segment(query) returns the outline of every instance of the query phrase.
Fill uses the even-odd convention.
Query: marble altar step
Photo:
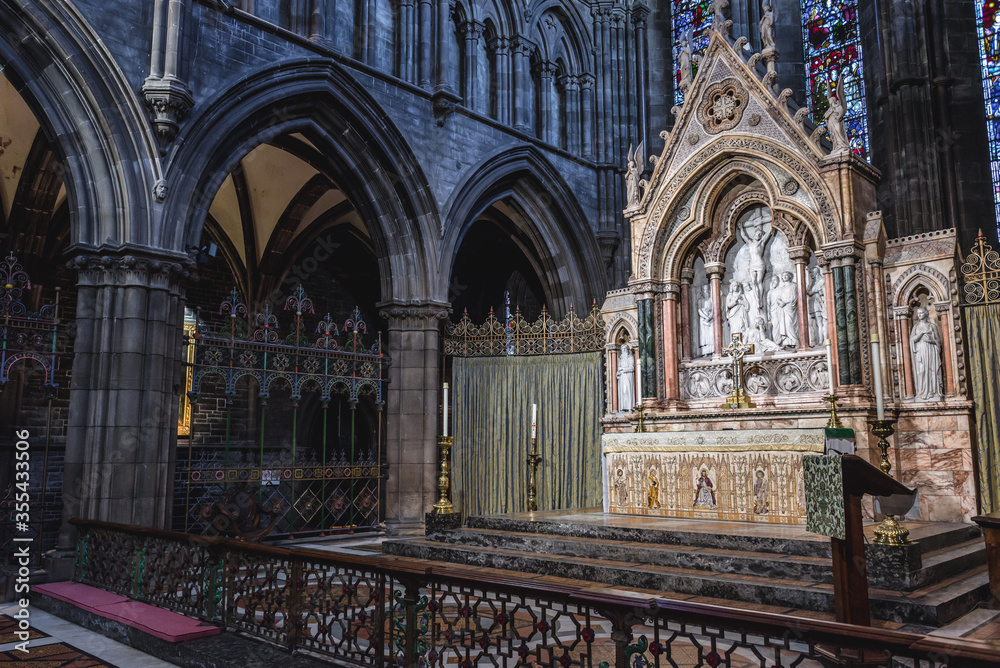
[[[816,566],[810,559],[769,555],[773,565],[763,565],[757,574],[725,572],[615,560],[610,551],[602,558],[546,553],[528,539],[523,550],[481,545],[466,545],[431,539],[408,539],[383,542],[382,549],[386,554],[495,569],[523,572],[602,583],[625,588],[660,591],[667,596],[673,594],[714,598],[832,614],[834,607],[832,584],[790,577],[795,562]],[[909,593],[875,588],[870,591],[873,616],[878,619],[937,628],[959,617],[984,601],[988,591],[988,576],[983,565],[927,587]],[[783,573],[770,571],[783,560],[790,567]],[[725,557],[734,563],[745,553]],[[749,565],[755,555],[745,555]]]

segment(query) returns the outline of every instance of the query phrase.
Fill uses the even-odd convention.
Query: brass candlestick
[[[452,514],[455,512],[450,497],[451,477],[449,456],[453,441],[453,437],[445,436],[440,436],[438,443],[441,453],[441,471],[438,483],[439,487],[439,499],[434,505],[433,514]]]
[[[839,418],[836,405],[839,398],[834,394],[830,394],[823,398],[830,403],[830,417],[826,425],[826,428],[840,429],[844,427]]]
[[[904,545],[909,543],[908,537],[909,531],[898,523],[893,514],[887,513],[882,522],[874,531],[874,543],[884,545]],[[869,420],[870,429],[873,435],[879,439],[877,445],[880,452],[880,463],[879,468],[888,476],[891,470],[891,463],[888,456],[889,443],[887,438],[894,433],[893,420],[879,420]]]
[[[528,492],[528,501],[527,508],[530,513],[538,510],[537,503],[537,491],[536,482],[537,466],[541,463],[542,459],[537,450],[537,439],[532,436],[531,443],[532,448],[527,460],[529,467]]]
[[[638,414],[638,421],[634,429],[634,433],[645,433],[646,431],[644,424],[644,419],[643,414],[644,408],[641,403],[636,407],[636,411]]]
[[[879,468],[887,475],[891,472],[891,464],[888,455],[888,450],[890,446],[887,438],[894,433],[893,420],[882,420],[870,420],[869,422],[871,433],[879,439],[877,446],[880,452],[880,463]]]

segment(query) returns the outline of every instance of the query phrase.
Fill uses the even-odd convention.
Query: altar
[[[602,466],[604,512],[666,517],[796,524],[805,524],[806,506],[802,459],[806,456],[837,452],[853,452],[854,432],[849,429],[802,428],[641,433],[605,433],[602,438]]]

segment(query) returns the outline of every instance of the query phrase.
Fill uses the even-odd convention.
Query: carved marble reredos
[[[703,181],[726,163],[772,163],[776,165],[775,173],[789,175],[778,184],[773,174],[761,180],[773,194],[772,211],[776,218],[787,212],[789,220],[798,221],[789,244],[811,243],[814,248],[844,238],[845,223],[841,218],[840,194],[828,185],[824,173],[830,171],[832,161],[826,150],[814,145],[803,128],[724,38],[713,34],[696,79],[686,97],[690,102],[684,105],[657,161],[641,206],[629,211],[633,232],[633,266],[636,278],[671,278],[681,264],[664,256],[663,249],[668,247],[672,257],[682,245],[686,252],[699,240],[686,237],[689,228],[696,238],[704,237],[708,223],[689,208],[688,216],[678,216],[682,201],[704,201]],[[732,129],[707,139],[705,129],[698,118],[697,108],[708,88],[725,79],[736,79],[750,95],[743,120]],[[869,181],[878,177],[876,172],[845,156],[840,162]],[[766,121],[752,126],[746,117],[761,113]],[[693,133],[702,138],[693,149],[687,141]],[[679,238],[678,229],[683,229],[684,239]],[[689,225],[694,219],[700,225]]]
[[[909,306],[911,298],[917,288],[923,286],[933,295],[935,302],[941,302],[950,301],[951,283],[942,272],[929,265],[922,264],[912,266],[900,274],[893,282],[891,290],[891,303],[897,307]]]

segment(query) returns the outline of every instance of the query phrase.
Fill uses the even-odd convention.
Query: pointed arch
[[[185,126],[176,143],[180,148],[169,170],[174,183],[166,203],[166,219],[185,223],[163,231],[161,242],[165,247],[182,248],[197,244],[209,205],[218,188],[237,163],[255,147],[283,135],[299,132],[326,158],[323,172],[347,194],[370,233],[380,261],[382,299],[422,300],[435,298],[436,285],[430,277],[437,262],[438,212],[423,171],[403,137],[376,102],[337,63],[294,60],[263,70],[241,80]]]

